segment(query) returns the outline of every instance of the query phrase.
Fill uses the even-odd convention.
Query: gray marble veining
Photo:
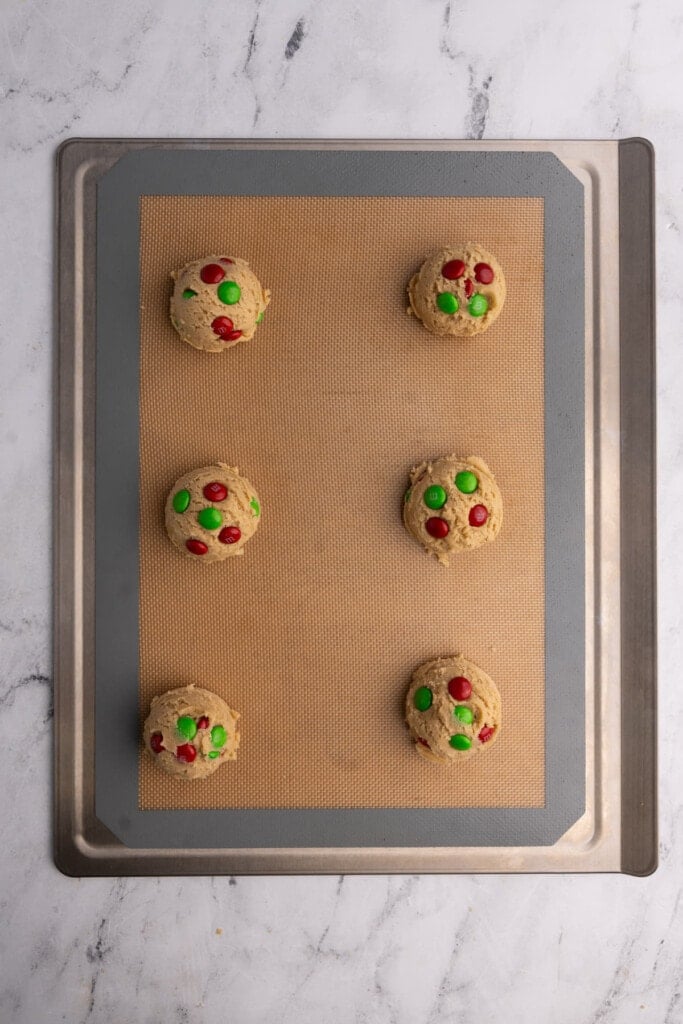
[[[683,224],[682,14],[674,0],[564,4],[388,0],[315,3],[310,0],[248,0],[214,5],[124,0],[108,7],[83,0],[5,0],[0,37],[0,128],[3,243],[0,247],[0,438],[5,500],[0,505],[0,709],[6,778],[0,790],[0,1021],[15,1024],[216,1021],[285,1024],[440,1024],[444,1022],[590,1024],[679,1024],[683,1019],[683,916],[680,862],[683,855],[681,641],[683,430],[680,416]],[[75,135],[507,138],[648,136],[657,148],[661,610],[661,867],[652,878],[511,876],[73,880],[61,876],[51,864],[50,464],[52,400],[52,190],[54,149],[63,138]]]

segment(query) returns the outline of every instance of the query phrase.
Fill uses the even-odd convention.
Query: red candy
[[[186,541],[186,547],[193,555],[205,555],[208,550],[208,546],[200,540],[192,538]]]
[[[229,317],[223,316],[219,316],[213,320],[211,326],[213,331],[220,337],[225,338],[233,331],[234,327],[233,321]]]
[[[470,698],[472,691],[471,683],[464,677],[455,677],[448,682],[448,692],[453,699],[459,701],[465,701]]]
[[[429,535],[436,539],[443,539],[449,534],[449,527],[447,522],[443,519],[439,517],[430,517],[425,524],[425,529]]]
[[[207,729],[209,726],[209,720],[207,716],[201,716],[197,721],[197,729]]]
[[[495,730],[491,727],[485,726],[480,732],[478,736],[481,743],[487,742],[493,735]]]
[[[222,267],[217,264],[214,263],[203,266],[200,272],[200,277],[203,282],[207,284],[218,284],[225,276],[225,272]]]
[[[225,257],[220,257],[220,262],[228,264],[233,264],[234,261],[232,259]]]
[[[417,742],[419,743],[428,749],[431,749],[427,741],[419,737],[417,737]]]
[[[243,331],[234,329],[234,323],[229,317],[223,316],[219,316],[213,320],[211,326],[213,331],[224,341],[237,341],[242,335]]]
[[[469,513],[469,525],[476,527],[481,527],[487,522],[489,515],[488,511],[485,506],[479,504],[472,507]]]
[[[218,539],[221,543],[228,544],[233,544],[239,541],[241,537],[241,530],[235,526],[227,526],[222,529],[218,535]]]
[[[150,735],[150,746],[153,752],[156,754],[158,754],[166,749],[165,748],[162,743],[162,735],[160,732],[156,732]]]
[[[215,481],[206,485],[203,489],[203,495],[208,501],[219,502],[223,501],[226,499],[228,492],[226,487],[220,482]]]
[[[492,283],[494,279],[494,273],[491,267],[485,263],[477,263],[474,268],[475,278],[477,282],[488,285]]]
[[[183,763],[191,763],[195,760],[197,752],[195,746],[189,743],[187,743],[177,747],[176,752],[176,758]]]
[[[442,276],[449,280],[455,280],[461,277],[465,271],[465,263],[459,259],[455,259],[446,263],[442,268]]]
[[[468,278],[465,282],[464,287],[465,294],[467,298],[470,298],[474,290],[474,286],[472,280]]]

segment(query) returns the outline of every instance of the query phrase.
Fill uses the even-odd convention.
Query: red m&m
[[[474,286],[472,281],[469,277],[465,282],[464,287],[465,294],[467,298],[471,297],[474,290]]]
[[[242,337],[242,331],[234,329],[234,323],[229,317],[223,316],[219,316],[214,319],[211,325],[212,329],[222,340],[229,341],[235,341]]]
[[[489,515],[487,508],[480,504],[471,507],[469,514],[469,524],[474,527],[482,527],[487,522]]]
[[[455,677],[448,682],[448,690],[449,694],[454,700],[461,701],[465,701],[470,698],[472,691],[472,687],[470,681],[464,677]]]
[[[465,273],[465,263],[459,259],[455,259],[446,263],[442,268],[442,276],[449,280],[457,280]]]
[[[491,284],[494,279],[494,273],[490,265],[480,262],[475,265],[474,272],[476,281],[483,284]]]
[[[194,745],[190,743],[180,745],[176,749],[176,755],[177,760],[183,763],[192,763],[196,758],[197,751]]]
[[[219,264],[211,263],[201,268],[200,275],[202,282],[209,284],[216,284],[223,280],[225,272]]]
[[[186,541],[186,548],[192,554],[201,556],[206,554],[208,550],[208,546],[200,540],[191,538]]]
[[[487,742],[493,735],[495,730],[492,727],[486,726],[481,729],[478,735],[480,742],[483,743]]]
[[[221,483],[217,481],[213,481],[205,486],[203,489],[203,495],[208,501],[219,502],[223,501],[226,499],[228,492],[226,487]]]
[[[153,752],[157,754],[165,750],[162,740],[163,740],[162,734],[160,732],[156,732],[151,734],[150,739],[150,746]]]
[[[233,544],[237,542],[241,539],[241,530],[235,526],[227,526],[222,529],[218,535],[218,540],[224,544]]]
[[[430,517],[425,523],[425,529],[430,536],[436,539],[444,539],[450,531],[448,523],[442,517]]]
[[[197,729],[207,729],[209,725],[209,720],[207,716],[201,716],[197,721]]]

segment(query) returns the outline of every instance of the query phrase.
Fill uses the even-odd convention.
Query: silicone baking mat
[[[143,716],[153,695],[190,682],[210,687],[241,712],[242,744],[237,762],[202,782],[171,779],[143,755],[140,766],[140,808],[540,807],[544,802],[544,214],[542,198],[198,196],[142,196],[140,207],[140,697]],[[490,751],[447,771],[418,758],[403,723],[403,699],[412,670],[429,657],[462,651],[492,675],[501,690],[505,718],[500,739]],[[504,499],[504,527],[496,543],[454,558],[448,570],[429,558],[402,527],[400,511],[409,468],[424,458],[452,452],[482,456],[496,474]],[[273,295],[256,339],[221,355],[199,353],[179,340],[169,321],[170,270],[211,252],[245,256]],[[259,530],[242,557],[214,566],[191,563],[171,547],[162,524],[165,496],[181,473],[217,461],[239,466],[257,488],[264,509]],[[437,339],[406,313],[405,282],[434,248],[475,239],[497,255],[505,271],[509,298],[490,331],[472,340]]]
[[[582,183],[551,153],[182,148],[169,146],[126,153],[97,183],[95,551],[95,803],[98,816],[126,846],[167,850],[410,847],[552,844],[581,815],[585,805],[584,422],[584,200]],[[447,773],[417,759],[402,722],[402,703],[412,669],[426,658],[459,650],[481,665],[499,684],[505,709],[500,741],[487,753]],[[448,570],[431,560],[401,527],[401,498],[413,463],[453,451],[485,458],[499,479],[506,507],[503,530],[494,545],[456,558]],[[225,354],[204,356],[179,341],[168,320],[169,274],[186,260],[226,248],[249,259],[274,298],[255,339]],[[178,555],[164,536],[162,509],[167,492],[181,472],[217,460],[233,462],[253,481],[263,502],[263,522],[242,558],[212,567],[193,565]],[[191,681],[217,689],[243,716],[239,759],[202,785],[173,783],[140,757],[139,724],[153,694]],[[434,247],[472,237],[497,253],[508,277],[508,301],[497,323],[479,340],[455,342],[433,337],[405,313],[407,279]]]

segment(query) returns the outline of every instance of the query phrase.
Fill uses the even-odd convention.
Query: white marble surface
[[[4,500],[0,504],[0,701],[5,775],[0,792],[0,1020],[5,1024],[186,1021],[408,1024],[449,1022],[675,1024],[683,1020],[682,817],[680,799],[683,743],[680,518],[683,495],[681,389],[683,166],[683,18],[677,0],[476,3],[472,0],[253,0],[193,1],[4,0],[0,14],[0,121],[2,224],[0,252],[0,430]],[[69,880],[50,863],[50,527],[52,199],[54,149],[63,137],[104,136],[620,137],[645,134],[657,148],[661,562],[661,866],[653,877],[439,877]]]

